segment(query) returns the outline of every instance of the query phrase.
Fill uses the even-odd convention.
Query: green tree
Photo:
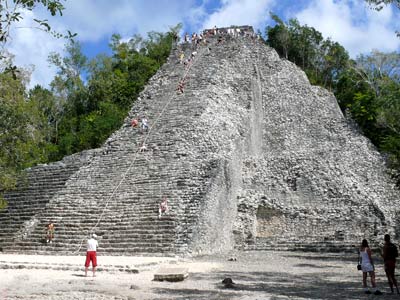
[[[57,115],[55,131],[55,143],[57,144],[59,152],[57,158],[62,158],[63,156],[71,154],[77,151],[79,143],[79,130],[80,118],[91,111],[91,105],[88,99],[88,91],[83,79],[83,75],[87,70],[88,64],[88,60],[82,53],[81,47],[80,43],[69,40],[65,47],[67,55],[63,57],[56,53],[52,53],[49,57],[49,62],[58,68],[57,74],[50,84],[51,90],[55,98],[57,105]]]
[[[35,9],[39,7],[45,8],[52,16],[61,15],[64,9],[63,0],[0,0],[0,62],[7,61],[8,53],[6,47],[10,39],[10,35],[13,27],[23,19],[27,14],[23,14],[23,10],[33,11]],[[77,35],[72,33],[68,30],[66,34],[62,34],[53,30],[47,19],[39,19],[33,18],[33,22],[35,23],[34,28],[47,32],[58,38],[62,37],[71,39]],[[19,71],[16,65],[8,64],[4,70],[13,74],[14,79],[16,79],[16,73]]]
[[[388,164],[393,170],[393,174],[397,179],[400,186],[400,105],[399,103],[400,95],[399,64],[400,58],[398,53],[384,53],[377,51],[372,51],[369,55],[359,55],[356,60],[350,63],[348,70],[342,74],[336,86],[335,94],[342,109],[348,111],[357,122],[364,134],[386,155]]]
[[[31,106],[35,108],[37,112],[36,124],[38,128],[41,132],[44,138],[45,144],[43,149],[46,154],[47,160],[54,161],[58,156],[58,148],[56,144],[57,130],[58,123],[59,119],[59,109],[56,102],[56,98],[51,91],[42,87],[38,85],[29,91],[28,100]]]
[[[46,8],[50,13],[53,17],[58,14],[62,15],[64,8],[60,0],[0,0],[0,43],[6,44],[9,39],[12,26],[21,21],[24,16],[21,11],[26,10],[32,11],[39,6]],[[37,28],[44,31],[51,32],[51,27],[47,20],[32,19],[37,24]]]
[[[400,74],[400,54],[395,52],[388,53],[384,53],[377,50],[373,50],[370,55],[366,55],[362,54],[357,57],[356,62],[354,69],[360,76],[375,92],[378,97],[380,94],[380,89],[382,84],[382,80],[388,77],[391,78]]]
[[[383,130],[382,139],[379,148],[387,154],[390,167],[394,170],[394,175],[397,179],[400,186],[400,100],[400,84],[398,77],[392,78],[388,77],[385,81],[381,81],[381,94],[379,98],[379,108],[377,112],[377,126]]]
[[[6,191],[14,188],[18,177],[24,169],[41,162],[47,161],[47,155],[46,150],[48,144],[42,130],[43,120],[39,107],[33,102],[27,101],[26,96],[25,86],[20,78],[14,79],[12,75],[8,73],[2,73],[0,76],[0,126],[1,130],[0,135],[0,191]]]
[[[266,43],[273,48],[279,53],[281,57],[288,59],[289,51],[291,40],[289,29],[287,25],[276,15],[271,13],[271,17],[276,23],[275,27],[267,26],[266,30],[267,38]]]
[[[110,46],[113,52],[112,56],[100,55],[90,61],[82,54],[79,43],[71,42],[66,45],[66,56],[62,57],[57,54],[52,54],[49,59],[51,63],[57,67],[58,72],[51,84],[51,90],[56,102],[62,108],[57,110],[57,125],[55,131],[55,141],[58,151],[58,158],[82,150],[100,146],[111,133],[121,126],[123,119],[151,76],[165,63],[176,40],[176,26],[170,32],[164,33],[150,32],[146,38],[136,35],[127,42],[122,42],[118,33],[112,36]]]
[[[318,69],[318,73],[314,75],[316,76],[315,82],[331,89],[334,89],[338,79],[341,74],[347,70],[349,62],[349,56],[346,50],[339,43],[331,41],[332,40],[328,39],[322,42],[320,47],[319,52],[316,57],[320,59],[319,63],[315,63],[316,69]]]
[[[311,83],[321,85],[331,89],[342,72],[346,69],[349,58],[347,51],[339,44],[329,39],[325,40],[320,32],[311,27],[301,25],[296,19],[292,19],[286,24],[277,16],[272,14],[272,19],[276,22],[275,26],[268,26],[266,29],[267,38],[266,43],[270,46],[276,49],[279,55],[295,63],[305,71]]]
[[[11,38],[12,28],[17,26],[20,21],[30,14],[23,14],[23,10],[32,11],[40,7],[45,8],[52,16],[61,15],[64,8],[61,0],[0,0],[0,129],[0,194],[5,191],[14,188],[18,176],[24,168],[28,167],[40,162],[47,161],[47,149],[51,144],[48,139],[46,118],[43,114],[37,98],[28,99],[25,87],[29,79],[30,71],[25,69],[19,68],[13,64],[13,55],[8,51],[7,46]],[[65,35],[53,31],[47,20],[32,19],[37,29],[45,31],[57,37],[73,37],[76,35],[69,32]],[[5,205],[4,199],[0,200],[0,207]]]

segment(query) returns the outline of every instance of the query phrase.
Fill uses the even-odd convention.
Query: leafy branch
[[[10,42],[12,29],[13,27],[17,29],[26,28],[32,28],[46,32],[57,38],[73,39],[78,34],[67,31],[67,33],[63,34],[52,29],[48,19],[38,19],[34,18],[33,21],[36,25],[29,27],[19,27],[15,25],[24,19],[23,10],[33,11],[36,7],[45,7],[51,16],[62,15],[63,10],[65,9],[62,2],[66,0],[0,0],[0,61],[4,66],[6,59],[6,45]],[[9,63],[3,70],[12,74],[13,78],[17,77],[18,69],[13,65]]]

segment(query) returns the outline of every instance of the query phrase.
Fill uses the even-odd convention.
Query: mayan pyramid
[[[264,249],[287,250],[292,249],[338,251],[348,250],[365,237],[374,243],[381,242],[383,234],[390,233],[396,239],[400,232],[398,213],[400,193],[387,174],[384,161],[372,144],[346,121],[332,93],[310,84],[304,72],[290,62],[279,58],[276,52],[251,35],[252,28],[245,28],[249,33],[233,37],[226,35],[209,37],[207,46],[201,45],[193,61],[189,65],[179,64],[179,55],[182,50],[188,58],[194,49],[191,44],[178,45],[172,52],[167,62],[151,79],[133,106],[122,127],[108,138],[102,147],[69,156],[58,162],[31,168],[17,190],[7,194],[8,208],[0,213],[0,250],[4,252],[70,254],[86,251],[81,244],[94,231],[100,238],[100,252],[112,255],[172,255],[199,254],[228,251],[232,249],[260,250]],[[130,120],[144,115],[149,120],[150,130],[145,132],[131,126]],[[44,243],[45,225],[52,220],[57,228],[53,244]],[[167,215],[158,218],[158,205],[165,195],[171,208]],[[184,77],[185,83],[183,94],[176,91],[177,85]],[[144,142],[147,151],[139,151]]]

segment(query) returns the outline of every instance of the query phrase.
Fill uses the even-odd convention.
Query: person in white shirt
[[[143,117],[141,121],[141,126],[143,131],[147,130],[146,131],[149,129],[148,122],[147,118],[145,117]]]
[[[85,265],[85,278],[87,275],[88,269],[91,261],[92,264],[92,267],[93,277],[95,277],[95,273],[97,265],[97,258],[96,253],[98,245],[97,236],[96,234],[92,234],[92,236],[87,242],[87,251]]]
[[[363,239],[361,245],[359,255],[360,255],[359,260],[361,260],[361,269],[363,273],[363,284],[364,292],[367,294],[371,294],[367,286],[367,277],[368,273],[370,275],[372,288],[375,289],[374,295],[382,295],[382,292],[379,291],[376,286],[375,274],[374,269],[375,271],[374,263],[372,257],[372,252],[370,248],[369,247],[367,239]]]
[[[141,147],[140,146],[139,152],[146,152],[147,151],[147,147],[144,141]]]

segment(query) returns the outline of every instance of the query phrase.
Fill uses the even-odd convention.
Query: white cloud
[[[69,30],[78,34],[77,39],[81,42],[96,42],[110,38],[113,33],[118,33],[125,37],[130,37],[137,33],[144,35],[150,31],[166,31],[171,27],[186,19],[190,19],[193,14],[192,7],[199,12],[194,0],[181,1],[155,0],[140,1],[120,0],[116,1],[102,0],[86,0],[74,1],[65,1],[65,9],[62,16],[52,17],[43,9],[38,9],[33,11],[23,11],[24,19],[17,25],[25,28],[13,30],[13,39],[8,48],[16,56],[15,63],[20,66],[34,65],[35,67],[30,86],[37,84],[48,85],[53,78],[55,73],[54,68],[50,68],[46,58],[53,51],[63,54],[64,40],[55,38],[47,33],[34,29],[33,18],[42,19],[48,19],[53,29],[61,33],[65,33]]]
[[[396,16],[391,7],[387,7],[379,12],[367,8],[364,1],[356,0],[345,0],[341,1],[327,0],[314,0],[309,3],[308,7],[296,14],[296,18],[303,24],[306,24],[315,28],[322,33],[325,38],[329,37],[343,45],[352,57],[362,53],[367,53],[374,49],[379,49],[382,51],[394,51],[399,49],[400,41],[395,35],[396,25],[400,24],[398,15]]]
[[[47,58],[50,52],[62,52],[64,42],[51,36],[47,33],[34,28],[36,25],[32,20],[36,17],[32,11],[22,11],[23,19],[18,25],[17,28],[13,28],[11,34],[12,38],[9,44],[9,51],[15,55],[15,64],[22,67],[34,70],[31,77],[30,86],[33,86],[37,84],[49,83],[55,75],[56,71],[54,67],[50,67]]]
[[[215,26],[220,27],[228,26],[233,25],[252,25],[256,29],[261,28],[266,22],[269,17],[269,9],[272,5],[274,1],[272,0],[221,0],[222,7],[215,12],[209,15],[207,19],[204,21],[203,28],[211,28]]]
[[[60,18],[66,25],[79,35],[80,39],[87,41],[97,41],[105,36],[109,36],[113,33],[119,33],[124,36],[136,33],[144,34],[151,30],[160,31],[168,30],[168,26],[172,26],[182,21],[183,15],[187,8],[194,5],[194,1],[161,1],[152,0],[144,1],[137,1],[121,0],[117,1],[101,0],[87,0],[85,1],[71,1],[66,3],[66,9],[63,17]]]

